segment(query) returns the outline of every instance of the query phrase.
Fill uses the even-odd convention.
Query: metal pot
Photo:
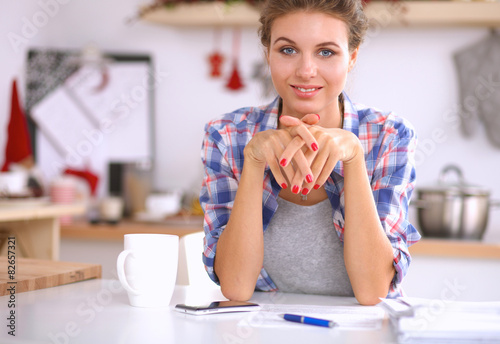
[[[418,197],[417,201],[410,203],[418,208],[418,219],[420,230],[424,236],[433,237],[468,239],[480,240],[483,236],[487,226],[490,207],[495,206],[499,206],[500,202],[490,200],[490,190],[480,187],[466,184],[463,177],[462,171],[455,165],[449,165],[444,168],[440,174],[439,179],[439,184],[434,187],[419,188],[417,191]],[[446,176],[452,172],[458,177],[458,183],[451,184],[446,182]]]

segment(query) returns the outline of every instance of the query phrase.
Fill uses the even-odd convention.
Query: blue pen
[[[333,327],[337,324],[333,321],[327,320],[298,315],[290,314],[282,314],[281,316],[286,320],[288,321],[306,324],[324,327]]]

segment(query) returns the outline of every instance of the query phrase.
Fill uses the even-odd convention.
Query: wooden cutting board
[[[101,265],[95,264],[56,261],[22,258],[16,258],[15,263],[15,279],[10,279],[7,257],[4,256],[0,258],[0,297],[9,294],[8,288],[15,284],[15,293],[35,290],[57,286],[84,280],[95,278],[101,278],[102,270]],[[16,283],[9,283],[7,282],[18,282]],[[14,269],[10,268],[11,272]]]

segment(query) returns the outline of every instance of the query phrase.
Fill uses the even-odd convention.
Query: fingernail
[[[287,160],[285,159],[283,159],[280,161],[280,165],[284,167],[286,166],[287,162]]]
[[[285,189],[287,188],[287,184],[286,183],[282,183],[281,186],[284,190]]]
[[[321,187],[320,186],[319,184],[315,184],[314,187],[315,190],[317,190]]]
[[[308,183],[311,183],[313,180],[312,176],[309,174],[305,176],[307,177],[305,178]]]
[[[312,143],[311,146],[311,147],[313,151],[317,151],[318,149],[318,147],[316,143]]]
[[[307,188],[304,188],[302,191],[302,195],[307,195],[309,191]]]
[[[320,119],[321,118],[319,114],[315,114],[318,118],[319,121]]]
[[[292,189],[292,191],[294,194],[298,194],[299,192],[299,186],[295,185],[294,185]]]

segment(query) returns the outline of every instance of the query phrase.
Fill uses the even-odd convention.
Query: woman
[[[262,9],[260,34],[278,97],[269,105],[256,108],[243,108],[207,123],[202,152],[205,174],[200,199],[205,215],[205,250],[203,259],[210,277],[221,286],[222,293],[231,300],[248,300],[256,290],[355,296],[362,305],[378,304],[380,297],[394,297],[401,294],[400,285],[410,263],[408,246],[419,240],[419,235],[407,218],[408,205],[415,182],[414,156],[416,137],[411,125],[394,114],[352,103],[343,91],[348,73],[354,66],[366,27],[366,21],[360,0],[269,0]]]

